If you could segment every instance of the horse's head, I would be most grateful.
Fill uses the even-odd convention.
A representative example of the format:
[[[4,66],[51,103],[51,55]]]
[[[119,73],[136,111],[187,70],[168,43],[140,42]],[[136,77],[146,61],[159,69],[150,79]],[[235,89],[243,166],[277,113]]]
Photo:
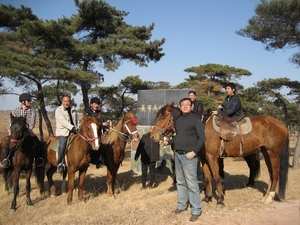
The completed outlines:
[[[156,116],[156,121],[154,126],[151,132],[150,133],[150,137],[152,137],[155,142],[157,142],[162,141],[163,137],[167,137],[172,135],[175,131],[175,126],[174,122],[180,115],[180,109],[176,107],[174,107],[174,102],[171,103],[166,105],[159,110]]]
[[[26,122],[26,118],[24,117],[14,117],[11,113],[10,115],[11,121],[10,132],[11,130],[10,140],[10,144],[9,146],[11,149],[15,147],[16,145],[16,144],[20,143],[25,139],[26,135],[26,131],[28,128],[28,126]]]
[[[83,122],[82,120],[78,134],[82,136],[90,145],[93,150],[98,150],[100,146],[99,135],[98,136],[99,128],[99,121],[100,117],[90,116],[85,116],[84,114],[83,118]]]
[[[129,141],[133,140],[134,141],[139,141],[140,139],[140,135],[137,129],[137,121],[134,117],[132,113],[126,113],[123,118],[123,122],[122,133],[126,134],[129,138],[128,142]]]

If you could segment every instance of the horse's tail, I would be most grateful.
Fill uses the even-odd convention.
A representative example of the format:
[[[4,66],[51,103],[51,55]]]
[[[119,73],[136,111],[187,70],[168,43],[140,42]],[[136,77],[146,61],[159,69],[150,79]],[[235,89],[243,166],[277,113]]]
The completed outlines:
[[[288,177],[289,159],[289,135],[288,135],[285,143],[282,150],[280,158],[280,165],[279,182],[278,197],[281,199],[285,199],[285,194],[287,185]]]

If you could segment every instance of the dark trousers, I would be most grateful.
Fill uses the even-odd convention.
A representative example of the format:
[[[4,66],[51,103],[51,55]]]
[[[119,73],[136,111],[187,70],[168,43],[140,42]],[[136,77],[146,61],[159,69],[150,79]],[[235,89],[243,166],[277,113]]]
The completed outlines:
[[[58,136],[59,142],[58,153],[58,157],[57,166],[59,163],[63,163],[65,154],[66,143],[68,138],[68,136]]]
[[[149,163],[151,164],[146,164],[142,163],[142,185],[145,186],[146,184],[148,168],[149,168],[150,178],[150,184],[153,184],[155,177],[155,169],[156,161],[152,161],[152,162]]]

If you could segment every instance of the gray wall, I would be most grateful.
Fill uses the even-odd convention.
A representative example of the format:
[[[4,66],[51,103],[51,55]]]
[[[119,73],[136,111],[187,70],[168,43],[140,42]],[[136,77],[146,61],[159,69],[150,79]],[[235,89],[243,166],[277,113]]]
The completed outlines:
[[[137,114],[138,124],[141,125],[150,125],[154,123],[158,110],[168,103],[170,103],[174,102],[174,106],[178,106],[180,100],[185,97],[188,97],[188,92],[194,89],[165,89],[161,90],[139,90],[138,93],[138,103]]]

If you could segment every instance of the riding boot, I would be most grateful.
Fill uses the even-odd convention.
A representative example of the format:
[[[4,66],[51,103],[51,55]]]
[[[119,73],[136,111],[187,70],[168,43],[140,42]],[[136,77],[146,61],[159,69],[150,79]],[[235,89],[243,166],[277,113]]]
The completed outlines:
[[[8,142],[5,146],[4,155],[4,159],[2,160],[2,164],[1,162],[3,168],[9,168],[11,164],[10,158],[11,152],[9,147],[9,143]]]

